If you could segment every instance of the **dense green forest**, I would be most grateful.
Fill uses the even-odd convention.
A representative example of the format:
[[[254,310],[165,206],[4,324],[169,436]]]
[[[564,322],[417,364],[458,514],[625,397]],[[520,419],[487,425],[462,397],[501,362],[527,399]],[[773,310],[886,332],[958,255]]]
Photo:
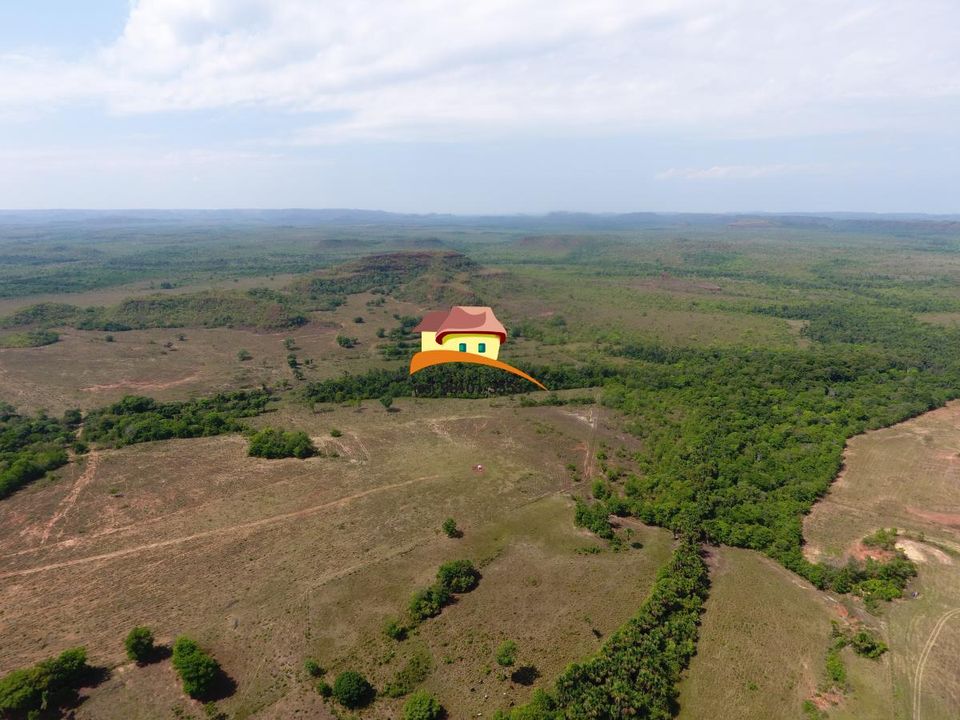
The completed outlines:
[[[0,402],[0,499],[4,498],[25,485],[44,476],[47,472],[68,463],[68,456],[66,450],[75,440],[76,427],[79,422],[79,413],[71,412],[61,419],[51,418],[42,413],[32,417],[19,415],[12,406]]]
[[[175,438],[204,437],[239,431],[245,428],[240,419],[256,416],[264,411],[271,397],[266,390],[230,392],[184,402],[160,403],[148,397],[128,396],[110,406],[90,412],[85,418],[82,436],[85,440],[116,447],[145,442]]]

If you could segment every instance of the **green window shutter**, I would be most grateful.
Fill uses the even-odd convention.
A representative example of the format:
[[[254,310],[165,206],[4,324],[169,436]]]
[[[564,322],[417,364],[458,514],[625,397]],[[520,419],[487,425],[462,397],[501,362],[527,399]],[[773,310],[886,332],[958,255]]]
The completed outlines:
[[[467,351],[467,347],[466,343],[460,343],[459,346],[459,351],[461,352],[465,352]]]
[[[478,348],[478,352],[482,353],[486,352],[486,343],[479,343]]]

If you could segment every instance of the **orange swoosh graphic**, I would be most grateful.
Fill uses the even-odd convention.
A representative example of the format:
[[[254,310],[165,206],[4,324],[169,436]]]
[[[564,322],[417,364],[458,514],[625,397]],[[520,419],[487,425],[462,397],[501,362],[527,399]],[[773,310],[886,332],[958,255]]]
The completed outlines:
[[[411,375],[425,368],[440,364],[462,362],[484,365],[509,372],[525,379],[545,390],[548,390],[544,385],[523,371],[501,361],[470,353],[444,350],[420,351],[411,358],[410,369]]]

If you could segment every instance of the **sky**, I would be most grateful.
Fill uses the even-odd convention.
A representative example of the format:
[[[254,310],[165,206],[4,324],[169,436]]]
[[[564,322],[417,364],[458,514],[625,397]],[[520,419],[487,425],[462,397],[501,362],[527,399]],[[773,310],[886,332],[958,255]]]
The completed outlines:
[[[483,0],[456,3],[428,0],[0,0],[0,208],[362,208],[406,212],[498,213],[675,211],[692,212],[960,212],[960,3],[954,0]]]

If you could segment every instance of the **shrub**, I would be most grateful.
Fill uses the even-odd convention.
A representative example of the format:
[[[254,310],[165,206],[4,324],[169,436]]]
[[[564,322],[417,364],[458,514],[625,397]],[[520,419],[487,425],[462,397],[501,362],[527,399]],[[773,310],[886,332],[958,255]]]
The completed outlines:
[[[357,324],[360,324],[364,323],[364,318],[361,316],[358,316],[354,317],[353,322]]]
[[[833,684],[842,685],[846,682],[846,669],[843,661],[839,653],[839,649],[832,648],[827,652],[825,665],[828,678]]]
[[[319,681],[315,686],[317,691],[322,697],[326,698],[331,696],[333,691],[329,683],[323,681]]]
[[[418,691],[411,696],[404,705],[403,712],[403,720],[441,720],[444,716],[444,710],[438,701],[430,694],[424,691]]]
[[[325,671],[314,658],[307,658],[304,663],[304,668],[309,675],[313,677],[320,677],[324,675]]]
[[[330,430],[330,436],[336,438],[337,438],[341,437],[343,433],[338,429],[335,428]]]
[[[253,356],[250,352],[245,349],[238,350],[237,356],[238,360],[242,362],[251,360]]]
[[[517,644],[511,640],[505,640],[499,646],[496,653],[496,660],[499,665],[505,667],[512,666],[516,661],[518,650]]]
[[[338,675],[332,687],[332,696],[345,707],[353,709],[363,707],[371,702],[375,694],[374,688],[370,684],[361,674],[354,671],[345,671]]]
[[[24,715],[28,717],[38,717],[37,713],[46,708],[57,708],[70,697],[71,693],[77,689],[90,669],[86,662],[86,650],[82,646],[65,651],[55,658],[41,662],[31,667],[12,671],[0,679],[0,717],[18,717]]]
[[[414,688],[425,680],[429,674],[432,666],[432,660],[429,654],[421,651],[413,655],[402,668],[398,670],[394,678],[385,687],[382,693],[388,697],[401,697],[411,692]]]
[[[379,398],[379,401],[387,411],[390,409],[393,403],[393,398],[390,394],[385,394]]]
[[[286,431],[274,428],[266,428],[256,432],[250,437],[248,455],[253,456],[274,459],[294,457],[302,459],[315,455],[316,449],[308,435],[301,431]]]
[[[194,698],[202,697],[208,694],[212,689],[220,670],[219,663],[199,647],[196,642],[185,636],[179,636],[173,646],[172,664],[182,681],[184,692]]]
[[[862,543],[868,546],[881,548],[887,550],[894,550],[898,532],[896,528],[884,529],[883,528],[863,538]]]
[[[125,646],[127,657],[139,664],[143,664],[149,661],[155,651],[154,640],[154,636],[151,630],[147,627],[137,626],[132,629],[125,639]]]
[[[407,638],[407,628],[395,618],[389,618],[384,625],[384,634],[388,637],[399,642]]]
[[[857,654],[861,656],[873,659],[878,658],[888,650],[888,646],[866,630],[861,630],[850,637],[850,643]]]
[[[445,563],[439,567],[437,574],[437,580],[439,585],[454,593],[465,593],[475,588],[480,578],[480,573],[469,560],[458,560]]]
[[[598,502],[593,505],[589,505],[577,498],[574,521],[576,526],[585,528],[590,530],[600,537],[608,540],[613,538],[614,533],[608,517],[607,506],[602,502]]]
[[[411,599],[408,608],[409,613],[414,623],[419,623],[440,613],[444,605],[449,604],[451,597],[449,590],[441,584],[438,583],[416,592]]]
[[[347,348],[353,348],[358,342],[357,338],[354,338],[342,335],[337,335],[336,341],[340,347]]]
[[[456,522],[453,518],[448,518],[442,523],[441,529],[448,538],[457,538],[462,536],[461,532],[458,528]]]

